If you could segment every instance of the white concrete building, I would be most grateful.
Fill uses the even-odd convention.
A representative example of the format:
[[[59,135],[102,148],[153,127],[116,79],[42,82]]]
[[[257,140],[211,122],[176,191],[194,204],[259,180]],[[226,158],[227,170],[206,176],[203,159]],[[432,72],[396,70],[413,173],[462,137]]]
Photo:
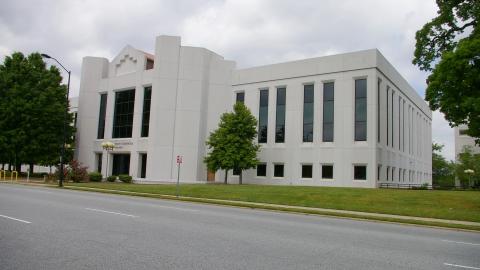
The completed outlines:
[[[269,184],[368,187],[377,187],[381,183],[431,183],[431,112],[426,104],[377,49],[237,70],[234,63],[204,48],[181,46],[179,37],[157,36],[154,56],[128,46],[111,62],[104,58],[84,57],[82,69],[77,126],[77,154],[79,160],[94,170],[110,174],[128,173],[138,180],[153,181],[175,181],[177,176],[176,155],[184,156],[179,180],[186,182],[223,181],[223,171],[208,174],[203,159],[207,151],[205,142],[210,132],[216,129],[221,113],[232,110],[234,102],[244,102],[259,121],[260,164],[257,168],[244,172],[244,183]],[[108,154],[109,163],[107,167],[107,154],[100,145],[105,141],[113,141],[117,146]],[[238,176],[229,175],[229,182],[238,182]]]
[[[476,145],[475,142],[474,138],[471,137],[466,134],[466,130],[468,129],[466,125],[461,125],[459,126],[454,128],[455,138],[455,158],[458,159],[458,155],[462,152],[463,152],[465,147],[469,147],[473,152],[474,153],[480,153],[480,146]]]

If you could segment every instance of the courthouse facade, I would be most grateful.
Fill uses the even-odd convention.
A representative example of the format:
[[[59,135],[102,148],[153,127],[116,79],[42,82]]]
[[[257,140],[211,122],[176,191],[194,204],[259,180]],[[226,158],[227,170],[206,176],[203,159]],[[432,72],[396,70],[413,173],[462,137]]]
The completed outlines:
[[[83,59],[77,123],[77,158],[91,169],[100,171],[105,175],[128,173],[138,181],[175,181],[177,176],[176,156],[181,155],[183,159],[180,176],[181,182],[223,181],[224,171],[208,172],[203,160],[208,151],[205,142],[210,132],[216,128],[221,114],[231,110],[234,102],[244,102],[258,120],[258,142],[261,146],[258,168],[245,171],[243,177],[245,183],[265,184],[368,187],[378,187],[380,183],[431,184],[431,112],[424,101],[386,59],[376,49],[236,70],[235,62],[226,60],[222,56],[203,48],[182,46],[179,37],[159,36],[156,40],[154,55],[127,46],[111,61],[105,58],[87,57]],[[115,148],[107,153],[100,144],[107,141],[115,142]],[[236,172],[229,172],[229,182],[239,181]]]

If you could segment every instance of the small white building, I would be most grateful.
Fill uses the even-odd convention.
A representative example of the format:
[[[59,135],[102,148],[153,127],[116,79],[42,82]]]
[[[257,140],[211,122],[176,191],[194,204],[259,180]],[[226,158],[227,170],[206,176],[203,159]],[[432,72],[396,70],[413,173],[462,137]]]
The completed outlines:
[[[376,49],[237,70],[234,63],[204,48],[181,46],[180,37],[158,36],[154,55],[126,46],[112,62],[104,58],[88,57],[83,58],[77,124],[77,155],[79,160],[90,168],[108,175],[126,173],[141,181],[175,181],[177,176],[176,156],[183,156],[180,181],[187,182],[223,181],[224,172],[208,173],[203,160],[207,152],[205,142],[210,132],[216,129],[221,114],[231,110],[234,102],[245,102],[259,122],[258,142],[261,146],[260,163],[256,169],[244,171],[244,183],[266,184],[365,187],[377,187],[380,183],[431,184],[431,112],[426,104],[406,81]],[[106,153],[100,144],[106,141],[115,142],[115,149]],[[238,175],[229,175],[229,182],[238,182]]]
[[[480,146],[476,145],[475,143],[475,139],[467,135],[466,132],[468,128],[466,125],[461,125],[459,126],[454,128],[455,140],[455,158],[458,159],[460,152],[461,154],[464,150],[466,146],[467,147],[471,149],[473,153],[477,154],[480,153]]]

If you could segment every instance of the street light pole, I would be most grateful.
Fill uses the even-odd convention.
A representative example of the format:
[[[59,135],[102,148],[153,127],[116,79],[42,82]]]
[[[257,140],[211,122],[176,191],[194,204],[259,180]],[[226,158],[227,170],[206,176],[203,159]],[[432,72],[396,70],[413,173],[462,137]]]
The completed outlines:
[[[56,59],[46,54],[41,54],[42,57],[55,60],[68,74],[67,92],[65,98],[66,103],[64,115],[63,130],[63,141],[61,149],[60,164],[59,186],[59,187],[63,187],[64,177],[65,151],[66,151],[65,146],[66,148],[66,130],[68,111],[68,105],[69,89],[70,83],[71,71],[67,69]]]

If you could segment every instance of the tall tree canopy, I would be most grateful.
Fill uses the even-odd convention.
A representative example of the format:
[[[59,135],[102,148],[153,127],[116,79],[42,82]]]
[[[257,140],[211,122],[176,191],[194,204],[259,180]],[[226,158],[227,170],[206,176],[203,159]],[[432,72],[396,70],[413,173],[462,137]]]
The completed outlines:
[[[63,129],[65,109],[68,104],[66,97],[67,90],[65,85],[61,84],[62,78],[58,69],[54,66],[47,68],[40,54],[33,53],[26,57],[21,52],[16,52],[9,56],[5,57],[3,64],[0,64],[0,162],[14,164],[19,172],[21,164],[31,164],[54,165],[59,163],[60,151],[63,142]],[[71,125],[67,125],[67,143],[71,145],[74,129]],[[72,114],[68,113],[67,118],[68,123],[72,123]]]
[[[476,138],[476,142],[480,144],[480,31],[477,26],[480,15],[480,0],[436,0],[439,8],[438,15],[416,32],[416,46],[414,54],[413,64],[417,65],[421,70],[432,71],[428,79],[428,85],[426,91],[426,98],[432,110],[439,110],[444,113],[446,118],[453,127],[465,123],[468,127],[467,134]]]
[[[210,151],[204,161],[210,171],[216,171],[220,169],[225,170],[225,185],[227,182],[228,170],[239,170],[239,184],[242,184],[242,171],[248,169],[256,167],[258,162],[257,155],[259,147],[254,141],[257,134],[256,128],[257,121],[248,108],[242,102],[237,102],[234,106],[234,112],[224,113],[221,117],[218,129],[211,133],[206,143]]]

